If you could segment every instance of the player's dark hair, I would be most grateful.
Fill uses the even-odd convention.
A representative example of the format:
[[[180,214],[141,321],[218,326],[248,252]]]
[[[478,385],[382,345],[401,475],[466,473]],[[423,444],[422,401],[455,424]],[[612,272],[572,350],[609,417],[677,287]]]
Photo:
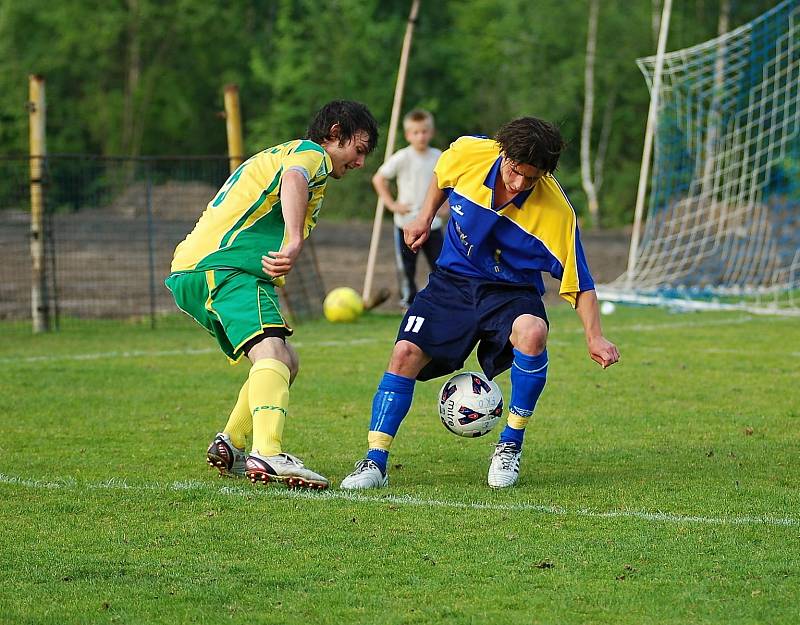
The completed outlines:
[[[494,138],[505,157],[518,163],[531,165],[546,172],[551,173],[556,170],[559,158],[566,145],[558,128],[554,125],[541,119],[530,117],[522,117],[509,122],[499,129]]]
[[[335,100],[326,104],[315,114],[307,130],[307,138],[320,144],[334,138],[331,133],[331,129],[337,123],[339,127],[339,145],[343,145],[351,139],[360,131],[366,132],[368,136],[368,152],[372,151],[376,146],[378,138],[378,129],[376,120],[365,105],[359,102],[346,100]]]

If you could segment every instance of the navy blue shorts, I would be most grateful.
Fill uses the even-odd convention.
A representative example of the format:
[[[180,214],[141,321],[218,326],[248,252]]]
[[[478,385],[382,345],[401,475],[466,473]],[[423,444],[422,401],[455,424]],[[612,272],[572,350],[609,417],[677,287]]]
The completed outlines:
[[[513,360],[513,348],[509,340],[513,323],[520,315],[531,314],[544,320],[549,325],[541,296],[534,287],[487,281],[453,274],[437,267],[431,275],[427,286],[418,293],[402,321],[396,341],[405,340],[418,346],[432,359],[417,376],[417,380],[424,381],[448,374],[461,369],[474,348],[478,345],[478,360],[483,371],[490,380],[510,367]]]

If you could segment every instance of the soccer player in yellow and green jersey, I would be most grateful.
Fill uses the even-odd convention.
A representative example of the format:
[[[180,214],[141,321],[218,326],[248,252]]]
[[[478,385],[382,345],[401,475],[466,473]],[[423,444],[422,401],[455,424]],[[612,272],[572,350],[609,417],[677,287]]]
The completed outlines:
[[[285,341],[293,332],[284,319],[275,290],[292,269],[306,239],[316,224],[329,177],[340,179],[349,169],[360,168],[377,143],[377,124],[365,105],[351,101],[333,101],[321,108],[311,122],[305,139],[289,141],[253,155],[234,171],[206,208],[192,232],[176,248],[167,284],[179,308],[191,316],[215,338],[232,363],[239,361],[244,354],[253,363],[224,430],[218,433],[207,450],[207,461],[226,476],[245,476],[254,482],[279,482],[291,487],[326,488],[329,480],[306,467],[298,458],[282,451],[282,434],[288,405],[289,387],[297,372],[299,363],[296,351]],[[252,435],[252,448],[249,454],[245,452],[247,437]]]

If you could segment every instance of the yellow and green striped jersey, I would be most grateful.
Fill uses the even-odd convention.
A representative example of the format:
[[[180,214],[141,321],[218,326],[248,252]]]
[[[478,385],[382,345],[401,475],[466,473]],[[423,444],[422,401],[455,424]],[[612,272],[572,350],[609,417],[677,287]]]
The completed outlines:
[[[209,204],[191,232],[176,248],[171,267],[172,273],[227,268],[238,269],[268,280],[261,267],[261,255],[280,249],[285,237],[285,227],[280,200],[281,179],[284,173],[290,170],[299,170],[308,181],[309,201],[305,218],[304,239],[316,225],[332,163],[330,157],[320,145],[310,140],[293,140],[267,149],[251,157],[234,171]]]

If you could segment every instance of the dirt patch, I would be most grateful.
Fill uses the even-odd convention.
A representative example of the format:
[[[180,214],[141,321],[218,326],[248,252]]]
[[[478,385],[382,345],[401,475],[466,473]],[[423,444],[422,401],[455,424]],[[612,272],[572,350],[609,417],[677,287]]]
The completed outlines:
[[[169,220],[167,198],[150,223],[135,207],[127,214],[121,202],[117,210],[99,209],[60,214],[51,219],[54,255],[47,262],[51,291],[56,291],[59,314],[66,316],[93,317],[126,317],[176,311],[174,303],[162,280],[168,275],[174,248],[192,228],[200,211],[195,206],[195,215]],[[340,286],[348,286],[362,292],[372,232],[372,223],[355,221],[333,222],[323,219],[311,236],[325,291]],[[0,211],[0,319],[30,319],[31,269],[29,238],[29,214],[21,211]],[[617,230],[581,234],[594,277],[599,284],[611,280],[623,273],[627,259],[629,232]],[[388,287],[393,296],[377,310],[397,312],[401,311],[395,268],[391,220],[385,219],[381,229],[372,292]],[[417,271],[419,289],[426,285],[429,268],[424,258],[420,258]],[[549,306],[562,302],[557,296],[558,283],[549,280],[546,300]],[[294,278],[295,285],[302,285]]]
[[[144,182],[138,182],[128,186],[114,199],[106,210],[116,215],[132,218],[146,216],[147,210],[148,192],[153,219],[174,220],[189,219],[198,215],[216,193],[217,188],[209,184],[197,181],[179,182],[171,181],[161,184],[149,186]]]

